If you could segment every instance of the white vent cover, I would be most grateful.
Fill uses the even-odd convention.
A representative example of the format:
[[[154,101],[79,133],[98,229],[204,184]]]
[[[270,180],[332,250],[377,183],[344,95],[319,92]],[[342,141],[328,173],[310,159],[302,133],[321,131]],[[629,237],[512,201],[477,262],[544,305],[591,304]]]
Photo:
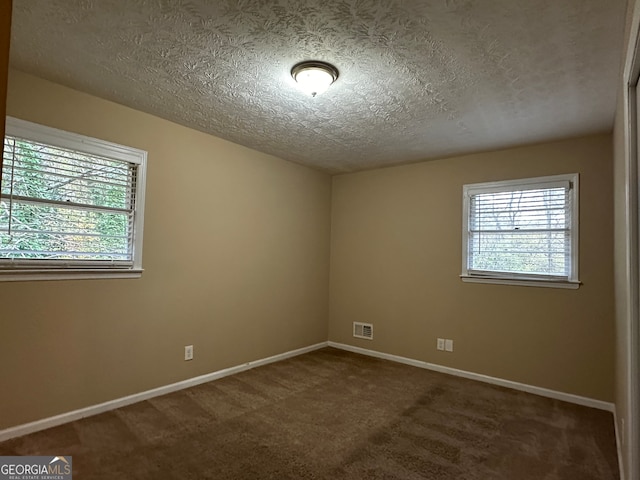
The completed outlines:
[[[357,322],[353,322],[353,336],[359,338],[371,340],[373,339],[373,325],[371,324]]]

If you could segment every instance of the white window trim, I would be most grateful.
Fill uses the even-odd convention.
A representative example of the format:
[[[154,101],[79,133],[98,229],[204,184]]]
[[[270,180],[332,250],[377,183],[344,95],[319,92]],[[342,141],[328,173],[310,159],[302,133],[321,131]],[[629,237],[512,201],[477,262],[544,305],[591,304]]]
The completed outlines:
[[[69,132],[7,116],[6,121],[5,134],[55,146],[108,157],[136,164],[140,166],[137,173],[136,184],[136,199],[134,212],[133,237],[133,266],[127,267],[81,268],[79,262],[72,263],[68,267],[58,266],[48,268],[42,264],[32,267],[18,266],[12,267],[10,262],[0,262],[0,281],[24,281],[47,280],[126,278],[140,278],[143,271],[142,264],[143,232],[145,203],[147,151],[145,151]]]
[[[553,288],[576,289],[580,287],[579,273],[579,173],[549,176],[463,185],[462,250],[462,272],[460,276],[463,282],[544,287]],[[528,187],[543,186],[554,184],[565,184],[570,181],[572,188],[572,197],[571,253],[571,270],[569,278],[555,278],[548,276],[528,275],[498,272],[470,272],[468,268],[468,231],[470,203],[470,198],[472,194],[515,190]]]

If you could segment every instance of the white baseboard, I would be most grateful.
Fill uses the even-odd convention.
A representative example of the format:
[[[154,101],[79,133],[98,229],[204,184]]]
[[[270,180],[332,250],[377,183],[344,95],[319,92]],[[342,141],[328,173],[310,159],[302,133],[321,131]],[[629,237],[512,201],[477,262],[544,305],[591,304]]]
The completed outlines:
[[[327,346],[327,342],[322,342],[317,344],[261,359],[178,382],[95,405],[24,424],[0,430],[0,442],[77,420],[136,403],[145,400],[177,391],[245,371],[254,368],[310,352]]]
[[[392,361],[430,370],[513,389],[593,408],[608,411],[613,413],[615,410],[613,403],[598,400],[530,385],[448,367],[408,358],[330,341],[327,344],[332,347],[352,352]]]
[[[497,385],[585,406],[608,411],[615,414],[615,409],[612,403],[606,402],[511,381],[443,366],[422,361],[330,341],[316,344],[269,357],[257,360],[171,384],[62,414],[9,428],[0,431],[0,442],[31,433],[60,425],[122,407],[228,376],[257,367],[307,353],[328,346],[356,353],[379,358],[430,370],[491,384]],[[616,422],[616,434],[618,446],[618,454],[620,458],[620,444]]]

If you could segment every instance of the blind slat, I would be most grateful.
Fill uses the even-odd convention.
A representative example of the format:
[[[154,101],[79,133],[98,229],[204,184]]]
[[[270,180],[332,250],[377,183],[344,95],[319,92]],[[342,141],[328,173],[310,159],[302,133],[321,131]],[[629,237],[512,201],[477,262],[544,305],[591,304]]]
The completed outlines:
[[[102,211],[100,212],[111,213],[115,212],[122,213],[131,213],[131,208],[118,208],[103,206],[99,206],[74,202],[45,199],[34,197],[13,196],[13,197],[2,194],[0,198],[9,203],[13,202],[14,204],[19,203],[44,205],[53,206],[70,209],[87,210]]]
[[[24,149],[25,153],[35,156],[41,156],[45,158],[49,156],[62,159],[73,160],[79,158],[87,165],[103,165],[106,163],[123,166],[128,165],[128,162],[94,154],[90,154],[73,150],[67,149],[33,141],[28,139],[15,136],[5,135],[5,146],[10,152],[14,152],[16,148]],[[19,143],[20,147],[15,147],[15,143]]]
[[[121,176],[123,177],[101,175],[76,173],[74,176],[69,173],[74,173],[73,170],[66,170],[49,168],[45,169],[43,168],[37,169],[26,166],[9,161],[4,164],[7,172],[19,173],[32,174],[38,174],[52,181],[60,181],[64,182],[69,180],[74,181],[78,181],[83,180],[88,182],[110,186],[128,186],[128,176]]]

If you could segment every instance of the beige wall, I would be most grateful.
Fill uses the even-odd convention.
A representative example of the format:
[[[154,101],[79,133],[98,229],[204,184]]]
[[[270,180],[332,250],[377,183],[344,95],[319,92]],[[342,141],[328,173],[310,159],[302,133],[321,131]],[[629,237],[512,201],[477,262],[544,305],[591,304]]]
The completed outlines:
[[[614,351],[612,244],[613,237],[612,174],[612,139],[608,134],[565,141],[333,177],[329,339],[339,342],[605,401],[613,401]],[[585,284],[577,290],[463,283],[458,276],[461,272],[462,184],[565,173],[580,172],[580,280]],[[360,340],[352,337],[352,321],[374,323],[374,341]],[[454,339],[454,353],[436,351],[436,336]]]
[[[3,393],[0,397],[0,429],[94,404],[327,340],[330,207],[331,184],[329,176],[85,94],[13,71],[9,78],[8,115],[149,151],[144,234],[144,273],[142,279],[8,283],[0,283],[0,375]],[[183,362],[183,346],[194,344],[195,360]]]
[[[19,72],[10,73],[8,115],[148,150],[149,156],[143,278],[139,280],[114,280],[0,283],[0,377],[8,394],[0,397],[0,429],[113,399],[327,339],[607,401],[612,401],[614,359],[612,239],[613,224],[611,135],[604,135],[339,176],[334,178],[180,126]],[[468,183],[573,172],[581,173],[581,225],[580,276],[584,284],[578,291],[465,283],[460,282],[462,185]],[[374,322],[375,341],[356,340],[351,335],[352,321]],[[435,337],[453,338],[456,352],[444,353],[435,350]],[[183,345],[195,344],[195,361],[183,362]],[[331,228],[331,283],[329,279],[329,242]]]

